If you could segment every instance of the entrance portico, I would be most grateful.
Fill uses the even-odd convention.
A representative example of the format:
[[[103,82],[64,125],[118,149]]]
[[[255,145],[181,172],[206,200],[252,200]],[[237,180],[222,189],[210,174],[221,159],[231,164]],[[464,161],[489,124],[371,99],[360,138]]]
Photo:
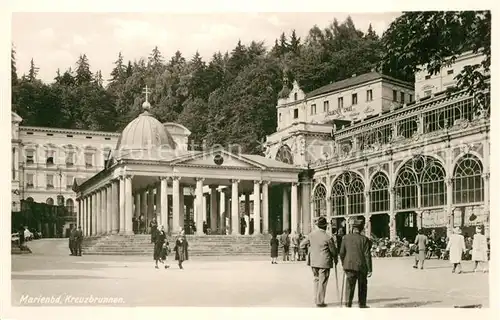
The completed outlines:
[[[182,230],[199,235],[207,233],[216,234],[252,234],[257,235],[273,231],[275,225],[269,213],[271,208],[278,206],[283,208],[282,229],[299,230],[302,221],[307,220],[299,217],[298,185],[301,168],[262,156],[229,152],[221,147],[203,151],[191,151],[184,148],[174,141],[165,127],[148,112],[149,103],[145,102],[143,106],[146,110],[134,120],[124,129],[115,151],[106,168],[86,181],[75,180],[74,190],[78,193],[81,220],[86,222],[82,227],[86,236],[93,236],[107,234],[134,234],[133,221],[143,214],[147,226],[154,216],[167,232],[176,234]],[[270,203],[269,188],[283,189],[283,203]],[[244,200],[244,210],[240,210],[241,196]]]

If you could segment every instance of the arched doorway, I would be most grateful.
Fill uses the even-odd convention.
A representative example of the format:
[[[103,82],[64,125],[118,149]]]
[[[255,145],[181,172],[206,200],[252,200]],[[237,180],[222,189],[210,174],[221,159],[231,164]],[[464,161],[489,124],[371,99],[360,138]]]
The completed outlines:
[[[397,210],[396,221],[396,230],[399,237],[411,240],[416,236],[420,221],[417,221],[417,211],[439,207],[444,207],[446,204],[446,189],[445,180],[446,174],[443,165],[436,159],[432,157],[418,155],[409,160],[401,167],[396,178],[395,185],[395,209]]]
[[[345,234],[350,231],[346,229],[345,216],[350,217],[354,215],[359,217],[365,213],[365,196],[364,191],[365,187],[362,179],[357,173],[350,171],[346,171],[336,178],[332,186],[331,198],[332,204],[332,214],[334,218],[335,226],[332,226],[337,229],[339,234]],[[339,216],[343,216],[345,217],[337,217]]]
[[[382,172],[378,172],[373,177],[370,186],[370,191],[369,195],[371,217],[369,222],[371,227],[371,236],[374,238],[384,238],[390,236],[389,223],[389,216],[388,214],[390,205],[389,186],[389,180],[386,174]]]

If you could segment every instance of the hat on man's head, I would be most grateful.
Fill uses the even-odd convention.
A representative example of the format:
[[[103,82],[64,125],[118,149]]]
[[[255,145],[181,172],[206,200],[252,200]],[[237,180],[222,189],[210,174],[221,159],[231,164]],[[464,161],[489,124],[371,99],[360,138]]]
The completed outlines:
[[[328,223],[327,222],[326,218],[322,216],[320,216],[317,221],[317,226],[320,228],[326,228]]]
[[[364,221],[363,221],[360,219],[353,219],[352,224],[351,224],[353,228],[356,228],[360,230],[364,228]]]

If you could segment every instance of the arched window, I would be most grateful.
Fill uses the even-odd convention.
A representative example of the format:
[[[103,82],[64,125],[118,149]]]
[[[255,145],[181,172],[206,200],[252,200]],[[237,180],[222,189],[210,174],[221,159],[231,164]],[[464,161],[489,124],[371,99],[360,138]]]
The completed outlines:
[[[336,179],[332,188],[332,201],[333,215],[359,214],[365,212],[365,207],[364,184],[360,177],[356,174],[352,172],[345,172]],[[347,202],[348,203],[349,213],[346,209]]]
[[[355,177],[351,183],[348,188],[349,212],[349,214],[360,214],[365,212],[365,204],[364,187],[364,183],[359,177]]]
[[[370,188],[370,212],[381,212],[388,211],[390,206],[389,199],[389,181],[387,177],[384,173],[379,172],[373,177]]]
[[[395,186],[395,205],[397,210],[414,209],[419,208],[419,203],[422,208],[441,206],[446,204],[445,170],[439,161],[433,158],[425,156],[417,156],[407,161],[400,170],[396,179]],[[418,201],[419,193],[419,184],[420,186],[420,194],[421,202]]]
[[[318,184],[314,191],[313,198],[313,211],[314,217],[325,216],[326,216],[326,199],[327,191],[324,185],[322,184]]]
[[[396,179],[395,186],[395,205],[396,209],[408,209],[417,208],[418,204],[418,182],[416,174],[413,169],[406,164],[400,171]]]
[[[51,197],[47,198],[46,203],[46,204],[50,205],[54,205],[54,201],[53,198],[49,198]]]
[[[421,195],[422,199],[421,204],[422,207],[429,207],[442,206],[446,204],[446,194],[445,177],[446,175],[444,169],[439,162],[435,161],[428,161],[426,167],[422,173],[421,180]]]
[[[72,215],[74,212],[74,201],[71,199],[67,199],[66,202],[66,208],[68,212],[68,213]]]
[[[280,147],[278,151],[275,159],[282,162],[289,164],[293,164],[293,156],[290,148],[288,145],[284,145]]]
[[[29,197],[25,200],[29,202],[34,202],[34,199],[31,197]]]
[[[481,162],[476,156],[467,154],[459,160],[455,168],[453,178],[453,204],[475,203],[484,201],[484,182],[482,177],[483,169]]]

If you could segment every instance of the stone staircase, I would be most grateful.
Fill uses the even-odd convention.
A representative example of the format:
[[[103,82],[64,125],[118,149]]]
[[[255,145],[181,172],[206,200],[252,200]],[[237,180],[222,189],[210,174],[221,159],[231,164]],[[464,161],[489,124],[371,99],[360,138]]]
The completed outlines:
[[[251,236],[237,235],[239,236],[216,235],[206,235],[202,236],[188,235],[186,237],[189,244],[189,256],[259,256],[270,255],[270,235]],[[133,255],[144,256],[153,255],[153,245],[150,241],[150,235],[109,235],[96,238],[85,239],[82,245],[83,254],[90,255]],[[169,237],[169,244],[172,251],[175,244],[175,237]],[[174,253],[169,254],[173,257]]]

